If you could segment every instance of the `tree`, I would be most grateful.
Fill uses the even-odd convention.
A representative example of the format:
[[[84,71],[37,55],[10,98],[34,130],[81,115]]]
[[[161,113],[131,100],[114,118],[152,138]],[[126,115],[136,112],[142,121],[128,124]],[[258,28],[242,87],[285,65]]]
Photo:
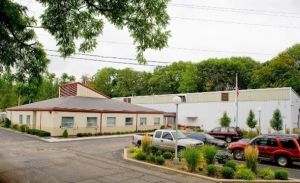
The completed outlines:
[[[273,116],[270,122],[271,127],[275,130],[278,131],[282,130],[283,128],[282,129],[283,122],[280,110],[278,109],[277,109],[273,112]]]
[[[228,127],[230,125],[231,121],[231,120],[227,114],[226,110],[223,114],[223,115],[220,120],[220,125],[223,127]]]
[[[32,28],[36,22],[33,17],[27,16],[26,12],[27,8],[11,1],[12,0],[0,0],[0,36],[1,40],[0,47],[0,68],[4,68],[8,72],[12,69],[16,71],[13,78],[18,81],[25,83],[40,83],[42,75],[46,70],[49,61],[46,57],[46,54],[41,44],[37,41],[35,33]]]
[[[250,110],[247,118],[247,123],[248,127],[252,129],[255,128],[255,127],[257,123],[256,119],[255,121],[255,116],[252,110]]]
[[[111,68],[112,67],[107,67],[97,71],[99,72],[97,72],[93,77],[91,82],[95,89],[102,92],[111,97],[116,97],[114,94],[115,86],[116,88],[117,69]]]

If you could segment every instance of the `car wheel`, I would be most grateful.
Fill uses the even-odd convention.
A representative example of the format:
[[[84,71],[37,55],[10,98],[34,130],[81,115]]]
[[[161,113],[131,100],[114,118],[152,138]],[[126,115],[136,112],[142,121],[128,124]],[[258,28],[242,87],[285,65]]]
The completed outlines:
[[[225,139],[227,143],[231,143],[232,142],[232,138],[230,137],[226,137],[226,139]]]
[[[244,154],[243,150],[239,149],[233,151],[233,155],[234,159],[238,160],[242,160],[244,158]]]
[[[284,167],[288,165],[289,163],[289,159],[285,156],[279,156],[277,159],[277,164],[280,166]]]

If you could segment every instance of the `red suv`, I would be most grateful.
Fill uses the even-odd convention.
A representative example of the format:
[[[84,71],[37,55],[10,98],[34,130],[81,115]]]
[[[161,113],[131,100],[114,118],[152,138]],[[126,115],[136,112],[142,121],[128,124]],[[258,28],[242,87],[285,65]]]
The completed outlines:
[[[228,143],[233,142],[231,141],[237,140],[242,138],[243,134],[239,127],[217,127],[208,132],[207,133],[216,138],[224,140]]]
[[[295,161],[300,161],[300,140],[298,135],[262,135],[252,139],[248,142],[241,141],[230,143],[228,147],[228,151],[233,154],[234,159],[240,160],[244,159],[244,148],[248,145],[253,145],[258,147],[259,153],[259,160],[263,160],[272,161],[276,162],[279,166],[286,166]]]

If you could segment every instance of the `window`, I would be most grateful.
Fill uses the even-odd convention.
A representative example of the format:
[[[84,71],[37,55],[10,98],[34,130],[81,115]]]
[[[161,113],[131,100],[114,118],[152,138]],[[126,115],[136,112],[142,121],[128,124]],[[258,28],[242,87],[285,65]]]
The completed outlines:
[[[160,138],[161,137],[162,131],[156,131],[155,136],[155,138]]]
[[[160,117],[154,117],[154,125],[160,125]]]
[[[266,146],[267,144],[267,139],[259,138],[255,140],[255,145],[260,146]]]
[[[224,127],[222,127],[220,131],[223,133],[224,133],[228,132],[228,128]]]
[[[296,146],[293,140],[291,139],[290,139],[286,140],[288,139],[284,139],[280,141],[282,145],[283,148],[294,149],[296,149]]]
[[[107,117],[107,127],[115,127],[116,125],[116,117]]]
[[[23,124],[23,115],[19,115],[19,123],[22,124]]]
[[[86,127],[97,127],[97,117],[87,117],[87,123]]]
[[[62,117],[61,126],[61,128],[73,128],[74,124],[74,117]]]
[[[147,118],[145,117],[141,117],[140,120],[140,126],[146,126],[147,124]]]
[[[269,139],[268,138],[267,145],[267,146],[272,147],[278,147],[278,145],[276,139],[271,139],[273,138]]]
[[[131,98],[123,98],[123,101],[127,103],[131,103]]]
[[[186,96],[184,95],[178,95],[180,96],[177,96],[181,98],[181,102],[184,103],[186,103]]]
[[[125,126],[132,126],[133,124],[133,118],[131,117],[126,117],[125,120]]]
[[[172,135],[168,132],[164,132],[162,136],[163,139],[173,140]]]
[[[221,130],[221,128],[219,127],[215,128],[211,131],[216,132],[220,132]]]
[[[229,99],[228,93],[221,93],[221,101],[228,101]]]
[[[26,118],[26,125],[30,125],[30,115],[27,115]]]

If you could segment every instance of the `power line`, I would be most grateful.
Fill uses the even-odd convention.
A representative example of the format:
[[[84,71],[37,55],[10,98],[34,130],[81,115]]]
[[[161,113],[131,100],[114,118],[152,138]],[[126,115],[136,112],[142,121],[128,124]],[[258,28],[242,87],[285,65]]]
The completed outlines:
[[[255,26],[270,27],[282,28],[289,29],[300,29],[300,27],[296,26],[291,26],[279,25],[263,24],[254,23],[240,22],[234,21],[220,20],[210,19],[196,18],[180,17],[170,17],[172,18],[181,20],[194,21],[202,21],[209,22],[226,23],[234,24],[245,25]]]
[[[163,66],[161,65],[146,64],[144,65],[137,63],[124,62],[109,60],[94,59],[90,58],[82,58],[71,56],[68,57],[68,58],[80,60],[94,61],[99,62],[115,63],[120,64],[131,65],[146,66],[150,66],[152,67]],[[59,55],[51,54],[50,54],[46,54],[49,56],[62,58],[64,58]]]
[[[93,54],[79,53],[75,53],[75,55],[91,56],[93,57],[108,58],[112,59],[127,60],[137,61],[136,59],[127,57],[123,57],[107,56]],[[147,62],[158,63],[166,64],[170,64],[170,62],[163,61],[151,60],[147,60]],[[47,51],[55,52],[59,53],[59,51],[58,50],[48,49],[44,49]]]
[[[230,8],[226,7],[210,6],[199,5],[189,4],[181,4],[171,3],[168,5],[175,7],[185,8],[190,9],[198,9],[215,11],[230,12],[236,13],[251,14],[259,15],[276,16],[292,18],[300,18],[300,14],[295,12],[290,12],[272,11],[262,10],[252,9],[248,9]],[[297,15],[299,16],[294,16]]]

